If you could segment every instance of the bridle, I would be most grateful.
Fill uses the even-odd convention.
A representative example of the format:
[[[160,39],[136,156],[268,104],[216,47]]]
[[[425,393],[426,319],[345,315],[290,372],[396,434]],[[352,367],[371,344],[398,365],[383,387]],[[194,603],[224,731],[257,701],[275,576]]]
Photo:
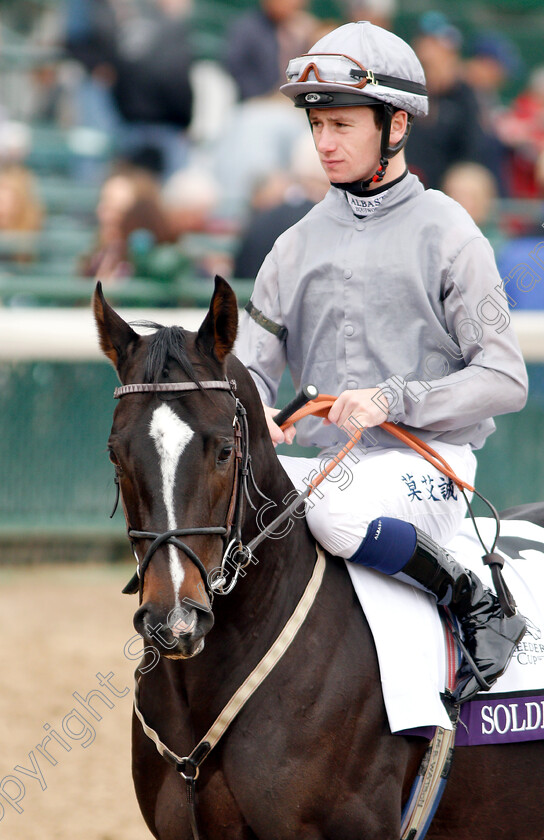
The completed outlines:
[[[165,544],[174,545],[188,557],[199,570],[206,592],[211,604],[215,593],[228,594],[236,583],[241,572],[252,560],[251,550],[242,544],[241,534],[246,500],[254,507],[249,496],[248,483],[250,477],[254,487],[261,496],[252,475],[248,443],[248,430],[246,410],[235,394],[236,384],[234,380],[210,380],[193,382],[139,383],[124,385],[115,389],[114,398],[118,399],[124,396],[139,393],[171,392],[182,394],[192,391],[213,390],[227,390],[235,400],[235,411],[233,419],[235,464],[232,489],[224,526],[210,526],[174,529],[161,532],[136,530],[130,526],[126,512],[128,537],[131,542],[138,564],[136,572],[122,591],[126,594],[140,593],[141,600],[145,572],[156,551]],[[196,553],[180,538],[191,535],[214,535],[223,537],[224,549],[221,566],[209,573]],[[152,540],[143,558],[140,562],[134,547],[137,540]],[[115,504],[111,516],[115,513],[120,496],[119,478],[116,473],[115,481],[117,489]],[[226,566],[234,567],[234,577],[227,586]]]

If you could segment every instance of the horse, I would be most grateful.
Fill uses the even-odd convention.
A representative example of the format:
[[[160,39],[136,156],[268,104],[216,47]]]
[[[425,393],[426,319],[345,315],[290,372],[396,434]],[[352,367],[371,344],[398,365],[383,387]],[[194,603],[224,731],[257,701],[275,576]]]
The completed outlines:
[[[276,639],[297,605],[316,564],[316,545],[299,510],[269,539],[262,540],[257,555],[238,563],[236,586],[226,585],[226,568],[221,564],[230,533],[246,545],[263,531],[263,498],[273,519],[294,489],[279,462],[269,436],[259,394],[248,371],[232,352],[237,330],[237,301],[228,283],[217,277],[210,307],[197,333],[155,325],[153,334],[139,334],[109,306],[98,283],[92,301],[101,348],[115,368],[122,384],[108,445],[140,574],[127,589],[140,594],[134,625],[146,644],[138,675],[138,701],[141,717],[175,756],[187,756]],[[327,556],[321,587],[292,643],[199,768],[195,830],[180,768],[162,756],[144,730],[139,714],[133,716],[132,743],[133,781],[143,818],[156,840],[191,840],[195,836],[217,840],[399,840],[401,812],[428,744],[422,737],[390,733],[373,638],[342,561]],[[431,840],[469,837],[473,840],[543,840],[544,794],[540,772],[544,767],[544,740],[527,743],[459,748],[455,752],[449,782],[427,836]],[[243,446],[252,457],[240,464],[240,426],[247,426]],[[213,592],[205,581],[216,574]]]

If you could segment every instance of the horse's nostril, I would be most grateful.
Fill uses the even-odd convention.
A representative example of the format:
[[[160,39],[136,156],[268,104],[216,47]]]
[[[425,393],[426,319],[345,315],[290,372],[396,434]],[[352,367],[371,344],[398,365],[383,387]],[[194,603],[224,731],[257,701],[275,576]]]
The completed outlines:
[[[145,625],[149,623],[149,610],[147,605],[143,605],[135,612],[133,619],[133,623],[135,628],[137,632],[143,635],[145,627]]]
[[[169,626],[174,638],[179,638],[180,635],[192,633],[195,629],[197,624],[197,614],[194,608],[190,612],[186,610],[174,610],[169,617]]]

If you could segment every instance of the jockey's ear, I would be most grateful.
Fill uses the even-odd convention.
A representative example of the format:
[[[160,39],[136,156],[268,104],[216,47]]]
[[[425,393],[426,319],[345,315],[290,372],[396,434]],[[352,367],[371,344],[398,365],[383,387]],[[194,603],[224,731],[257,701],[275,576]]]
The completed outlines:
[[[105,300],[102,290],[102,284],[98,280],[93,295],[93,310],[99,336],[100,347],[105,355],[109,358],[119,375],[121,368],[138,343],[140,337],[113,309]]]
[[[238,324],[238,308],[236,296],[228,283],[222,277],[215,275],[215,289],[211,301],[209,310],[198,332],[196,341],[205,353],[214,355],[221,364],[233,348],[236,337]]]

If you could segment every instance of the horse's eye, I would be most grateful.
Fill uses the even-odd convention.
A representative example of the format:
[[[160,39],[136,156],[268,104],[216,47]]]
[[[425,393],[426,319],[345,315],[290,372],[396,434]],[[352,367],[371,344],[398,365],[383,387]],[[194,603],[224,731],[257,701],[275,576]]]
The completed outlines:
[[[110,461],[117,469],[121,469],[121,465],[114,451],[111,447],[108,447],[108,456]]]
[[[225,445],[219,452],[217,458],[218,462],[225,462],[229,460],[233,450],[233,445]]]

